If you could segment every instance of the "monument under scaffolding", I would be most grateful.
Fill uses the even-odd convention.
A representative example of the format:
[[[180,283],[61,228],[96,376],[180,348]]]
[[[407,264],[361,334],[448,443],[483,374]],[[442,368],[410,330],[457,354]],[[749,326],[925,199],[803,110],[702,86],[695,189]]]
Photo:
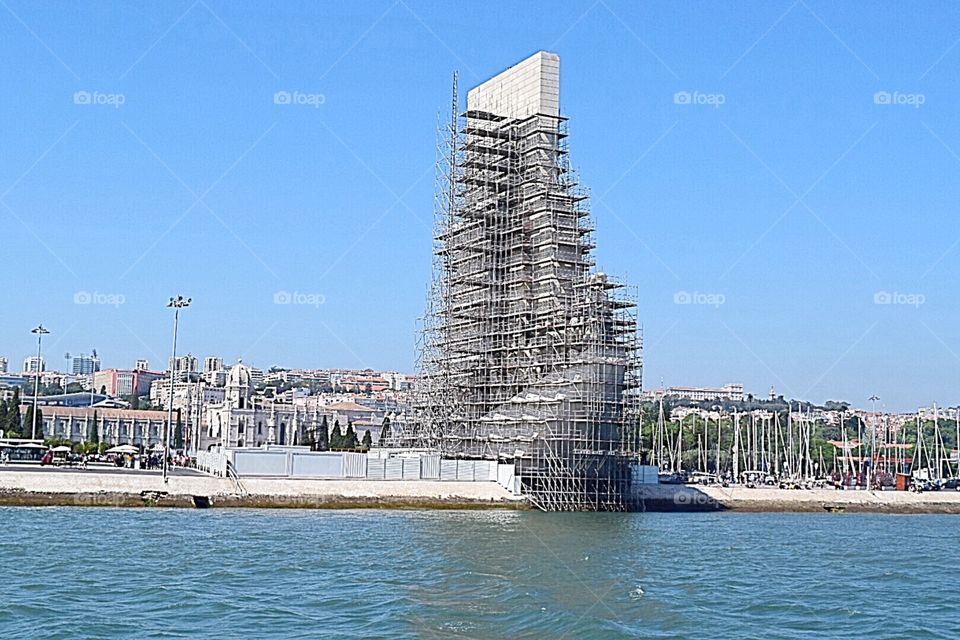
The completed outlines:
[[[434,275],[421,336],[418,384],[410,444],[439,447],[445,457],[487,459],[514,464],[523,491],[543,510],[623,510],[629,508],[631,464],[636,462],[639,436],[636,417],[641,370],[635,303],[624,295],[623,287],[595,268],[588,198],[569,167],[566,120],[559,112],[559,56],[541,51],[468,92],[466,112],[459,111],[455,76],[451,120],[441,129],[434,240]]]

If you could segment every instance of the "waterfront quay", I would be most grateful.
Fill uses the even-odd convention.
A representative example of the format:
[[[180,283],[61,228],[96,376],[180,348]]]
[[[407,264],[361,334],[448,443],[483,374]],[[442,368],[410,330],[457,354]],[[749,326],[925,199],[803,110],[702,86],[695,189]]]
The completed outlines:
[[[325,508],[532,509],[528,500],[509,491],[496,482],[416,480],[324,479],[245,477],[239,480],[214,476],[192,469],[174,469],[166,483],[158,472],[113,468],[59,469],[29,465],[0,466],[0,505],[39,506],[162,507],[206,508],[211,507],[296,508]],[[735,512],[916,513],[960,514],[960,491],[910,492],[822,489],[794,489],[650,484],[634,486],[635,511],[678,512],[731,511]]]
[[[251,477],[240,480],[217,477],[189,469],[174,469],[166,483],[159,472],[122,469],[56,469],[31,465],[9,465],[0,468],[0,505],[40,506],[44,505],[120,507],[166,506],[173,507],[340,508],[526,508],[526,503],[495,482],[432,481],[381,481],[361,479],[314,479]]]

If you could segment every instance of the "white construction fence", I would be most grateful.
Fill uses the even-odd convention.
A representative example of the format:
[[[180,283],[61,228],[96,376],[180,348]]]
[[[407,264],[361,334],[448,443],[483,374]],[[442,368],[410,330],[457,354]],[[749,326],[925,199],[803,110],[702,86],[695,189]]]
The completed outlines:
[[[515,494],[520,490],[514,476],[514,464],[499,464],[495,461],[477,460],[441,459],[439,453],[426,450],[374,450],[368,453],[340,452],[314,452],[305,447],[283,446],[267,446],[259,448],[227,449],[223,452],[198,452],[196,467],[214,475],[225,476],[229,465],[238,477],[265,477],[311,479],[423,480],[486,482],[497,482]]]

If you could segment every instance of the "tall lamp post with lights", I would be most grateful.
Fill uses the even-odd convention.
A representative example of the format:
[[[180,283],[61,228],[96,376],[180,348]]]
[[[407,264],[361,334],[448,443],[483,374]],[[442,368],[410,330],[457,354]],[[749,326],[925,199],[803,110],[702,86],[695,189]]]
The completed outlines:
[[[175,298],[171,297],[166,307],[174,309],[175,316],[173,336],[172,355],[170,366],[170,389],[168,407],[168,417],[164,437],[162,471],[164,483],[168,483],[168,466],[170,438],[173,426],[174,375],[175,377],[177,340],[179,316],[180,310],[189,306],[192,300],[191,298],[184,298],[181,294]]]
[[[36,439],[37,419],[37,410],[41,369],[41,352],[42,336],[50,333],[41,323],[35,328],[31,330],[31,333],[36,334],[38,340],[37,359],[35,363],[35,389],[33,401],[31,439]]]

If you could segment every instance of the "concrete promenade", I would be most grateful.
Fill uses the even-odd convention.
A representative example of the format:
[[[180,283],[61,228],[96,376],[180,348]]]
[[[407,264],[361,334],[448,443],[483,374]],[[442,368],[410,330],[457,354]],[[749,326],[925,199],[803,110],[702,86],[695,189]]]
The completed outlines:
[[[81,470],[12,465],[0,468],[0,505],[134,506],[304,508],[423,508],[446,509],[479,508],[530,509],[529,501],[512,495],[496,482],[477,482],[418,480],[403,481],[294,479],[280,478],[244,478],[241,482],[209,476],[190,469],[175,469],[165,485],[159,472],[105,468]],[[638,488],[639,510],[668,512],[725,511],[756,512],[864,512],[910,514],[929,513],[960,514],[960,491],[924,492],[805,490],[687,485],[643,485]]]
[[[647,511],[684,512],[703,511],[782,512],[857,512],[912,514],[927,513],[960,514],[960,491],[942,491],[921,493],[888,491],[863,491],[823,489],[804,490],[686,485],[644,485],[639,492],[641,508]]]
[[[0,471],[0,505],[151,506],[212,507],[329,508],[398,508],[411,507],[434,508],[526,508],[526,501],[516,497],[494,482],[323,480],[272,478],[244,478],[239,484],[232,480],[204,475],[188,470],[176,470],[165,485],[159,472],[81,470],[25,469],[19,470],[11,466]]]

